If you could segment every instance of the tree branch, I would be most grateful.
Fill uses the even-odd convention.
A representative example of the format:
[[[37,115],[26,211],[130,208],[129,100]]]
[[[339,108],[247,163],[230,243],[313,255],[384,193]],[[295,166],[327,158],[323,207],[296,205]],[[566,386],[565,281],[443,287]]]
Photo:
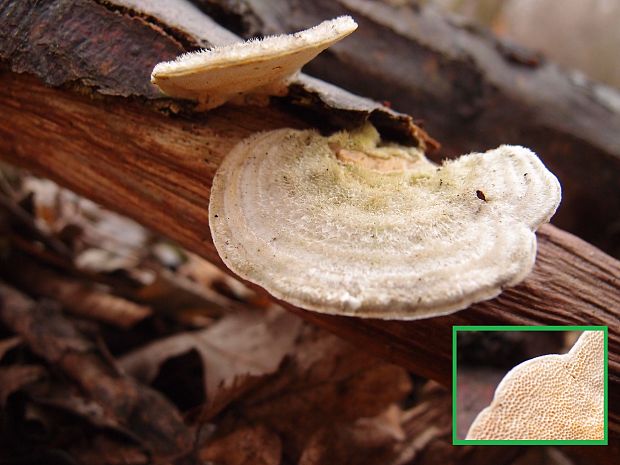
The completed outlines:
[[[4,109],[0,118],[0,155],[12,163],[31,169],[132,218],[177,241],[194,252],[223,267],[211,240],[208,223],[209,189],[217,166],[233,145],[253,132],[283,127],[305,127],[304,122],[275,108],[240,107],[226,106],[190,120],[183,117],[168,117],[143,107],[140,103],[111,98],[94,100],[70,91],[46,87],[36,78],[5,72],[0,75],[0,96]],[[449,316],[413,322],[369,320],[322,315],[286,306],[301,316],[420,374],[448,384],[451,377],[451,327],[456,324],[609,325],[610,428],[620,433],[620,327],[618,313],[620,306],[620,263],[582,240],[551,226],[545,226],[539,233],[539,252],[534,272],[519,286],[506,290],[497,298]]]
[[[0,157],[52,179],[108,207],[128,215],[223,267],[210,238],[207,213],[211,180],[222,159],[236,143],[254,132],[285,127],[300,128],[318,124],[316,118],[302,118],[308,112],[325,116],[336,126],[355,125],[368,118],[383,128],[386,134],[430,146],[431,140],[404,115],[395,114],[378,105],[346,96],[337,87],[312,89],[302,81],[290,97],[265,108],[224,106],[206,114],[192,114],[191,105],[161,98],[147,82],[153,64],[201,42],[193,39],[175,26],[147,15],[110,9],[110,3],[141,3],[137,0],[123,2],[58,0],[13,2],[0,0],[0,55],[5,67],[0,69]],[[378,353],[420,374],[449,384],[451,376],[451,327],[455,324],[534,324],[609,325],[610,429],[620,434],[620,263],[587,243],[550,225],[539,231],[539,253],[534,271],[521,285],[507,290],[495,299],[448,316],[414,322],[395,322],[326,316],[287,307],[309,321],[315,322],[356,343],[361,348]],[[612,174],[618,165],[608,157],[598,157],[596,163]],[[617,183],[615,189],[604,191],[607,198],[619,193]],[[583,174],[578,172],[572,174],[577,181]]]

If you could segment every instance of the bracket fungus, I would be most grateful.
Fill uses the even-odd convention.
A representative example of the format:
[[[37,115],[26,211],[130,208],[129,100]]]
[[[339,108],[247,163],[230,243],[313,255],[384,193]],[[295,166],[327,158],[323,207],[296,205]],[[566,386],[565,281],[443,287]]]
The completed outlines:
[[[314,27],[297,33],[272,36],[259,40],[252,40],[184,54],[173,61],[158,63],[152,71],[151,82],[155,84],[166,94],[173,97],[198,100],[202,110],[211,109],[240,96],[255,95],[282,95],[286,93],[288,83],[304,65],[328,47],[349,35],[358,27],[350,16],[342,16],[331,20],[325,21]]]
[[[376,129],[370,123],[362,128],[325,137],[313,130],[282,129],[256,134],[239,143],[225,158],[214,177],[208,218],[214,243],[225,264],[239,276],[259,285],[278,298],[298,306],[323,313],[390,319],[417,319],[450,313],[499,294],[503,287],[516,284],[526,276],[533,266],[536,248],[535,229],[553,215],[561,199],[559,183],[532,151],[519,146],[503,146],[485,153],[470,154],[438,165],[428,161],[420,149],[382,142]]]
[[[604,428],[604,373],[605,369],[604,350],[604,331],[584,331],[570,351],[563,355],[544,355],[521,363],[508,372],[496,389],[493,400],[490,405],[480,412],[470,427],[466,439],[471,440],[603,440],[605,435]]]

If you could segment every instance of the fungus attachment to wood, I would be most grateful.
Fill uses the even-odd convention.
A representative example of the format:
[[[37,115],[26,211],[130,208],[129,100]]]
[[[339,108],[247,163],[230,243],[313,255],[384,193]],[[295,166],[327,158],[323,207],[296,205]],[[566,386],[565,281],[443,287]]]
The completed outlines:
[[[485,153],[469,154],[438,166],[429,161],[419,149],[382,142],[376,129],[369,124],[358,130],[325,137],[312,130],[283,129],[257,134],[239,143],[226,157],[214,177],[210,203],[210,225],[214,243],[225,264],[239,276],[261,286],[276,297],[300,307],[324,313],[388,319],[416,319],[450,313],[464,308],[474,302],[495,297],[503,288],[520,282],[530,271],[535,260],[536,242],[534,230],[552,216],[560,201],[560,184],[531,150],[516,146],[503,146]]]
[[[604,425],[604,379],[605,365],[604,354],[605,334],[601,329],[583,332],[570,351],[563,355],[554,354],[537,357],[520,364],[507,373],[496,389],[492,403],[479,413],[469,429],[466,439],[471,440],[603,440],[605,436]]]
[[[285,95],[288,83],[304,65],[328,47],[349,35],[358,27],[350,16],[342,16],[322,23],[312,28],[292,34],[272,36],[259,40],[252,40],[181,55],[176,60],[157,64],[152,71],[151,82],[155,84],[166,94],[173,97],[198,100],[202,110],[211,109],[233,99],[247,98],[249,94],[256,96]]]

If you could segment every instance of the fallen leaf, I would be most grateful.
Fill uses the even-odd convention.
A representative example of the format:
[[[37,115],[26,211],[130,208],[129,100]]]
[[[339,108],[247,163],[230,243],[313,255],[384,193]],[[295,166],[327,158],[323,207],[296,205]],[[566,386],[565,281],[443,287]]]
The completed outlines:
[[[111,294],[107,288],[102,286],[96,286],[89,282],[65,276],[41,265],[25,256],[14,256],[11,261],[13,272],[10,277],[12,282],[33,294],[56,300],[68,311],[79,316],[104,322],[124,329],[128,329],[152,314],[151,308]]]
[[[70,454],[78,463],[92,465],[145,465],[153,462],[149,458],[148,454],[138,448],[134,445],[122,443],[121,441],[102,435],[97,435],[90,441],[85,444],[72,444],[69,449]]]
[[[79,389],[86,402],[85,410],[92,409],[93,413],[90,418],[105,419],[105,424],[118,425],[121,433],[130,432],[131,437],[154,455],[163,458],[183,456],[191,453],[193,444],[193,433],[183,422],[179,412],[158,392],[118,372],[114,366],[97,352],[94,345],[78,332],[73,324],[54,308],[39,305],[14,289],[0,283],[0,321],[22,338],[34,354],[44,359],[58,370]]]
[[[423,462],[425,456],[432,457],[441,457],[444,452],[453,457],[455,451],[451,443],[451,428],[452,424],[451,407],[451,393],[442,386],[433,381],[426,381],[417,395],[415,404],[403,413],[402,418],[403,427],[407,440],[403,442],[399,450],[398,458],[394,463],[414,463]],[[436,452],[429,454],[426,453],[437,444]],[[436,463],[442,463],[441,458]],[[435,463],[432,459],[428,463]]]
[[[400,449],[397,459],[394,464],[421,465],[477,465],[482,464],[509,465],[527,449],[519,446],[459,447],[453,447],[452,442],[452,396],[449,390],[433,381],[426,381],[417,395],[415,404],[403,413],[403,428],[407,437]]]
[[[178,334],[152,343],[128,354],[120,359],[120,366],[134,377],[148,383],[154,379],[163,363],[170,358],[195,349],[200,355],[203,363],[204,385],[208,406],[202,420],[210,418],[245,390],[253,381],[275,372],[286,355],[291,351],[302,324],[300,319],[278,307],[274,307],[266,311],[247,311],[231,313],[205,330]]]
[[[235,278],[224,272],[208,261],[192,253],[187,253],[187,261],[179,267],[177,271],[179,276],[186,277],[206,288],[214,289],[222,295],[234,300],[250,304],[261,308],[265,308],[273,304],[266,302],[263,296],[259,295]]]
[[[69,225],[78,226],[82,231],[80,239],[82,243],[80,249],[86,254],[78,260],[84,268],[96,271],[110,271],[120,268],[129,268],[137,265],[143,252],[150,233],[135,221],[106,209],[89,200],[61,187],[52,181],[28,176],[23,179],[23,189],[34,194],[35,219],[40,227],[49,234],[56,235]]]
[[[378,416],[391,405],[404,399],[411,392],[411,383],[407,372],[403,369],[380,360],[330,334],[310,326],[305,326],[301,337],[285,366],[266,383],[257,387],[234,404],[230,421],[241,418],[247,421],[266,425],[281,436],[286,457],[299,457],[309,437],[327,425],[350,425],[360,418]]]
[[[201,449],[199,456],[202,460],[209,461],[221,465],[279,465],[281,460],[281,452],[282,446],[278,436],[264,427],[259,425],[252,426],[248,425],[239,428],[229,434],[214,439]]]
[[[323,465],[345,463],[349,465],[385,465],[394,463],[394,459],[397,455],[397,450],[405,438],[400,423],[400,411],[396,406],[392,406],[383,413],[373,418],[362,418],[351,424],[330,424],[320,429],[311,436],[307,442],[297,465]]]
[[[134,295],[136,299],[152,306],[160,313],[175,314],[179,312],[190,310],[199,310],[207,317],[216,317],[224,315],[232,310],[240,310],[245,309],[242,303],[229,298],[208,287],[203,286],[177,273],[164,269],[160,269],[154,281],[136,291]]]
[[[7,353],[21,344],[21,338],[17,337],[11,337],[6,339],[0,340],[0,362]]]
[[[0,406],[5,407],[8,397],[25,386],[36,381],[45,376],[46,372],[45,368],[39,365],[12,365],[7,367],[0,367]]]

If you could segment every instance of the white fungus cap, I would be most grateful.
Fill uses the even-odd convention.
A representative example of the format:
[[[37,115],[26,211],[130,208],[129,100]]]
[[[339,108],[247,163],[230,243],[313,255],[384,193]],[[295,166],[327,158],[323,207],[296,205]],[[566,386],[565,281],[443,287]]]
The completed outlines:
[[[520,364],[507,373],[496,389],[492,403],[479,413],[469,429],[466,439],[473,440],[604,440],[604,331],[594,331],[584,331],[570,351],[563,355],[554,354],[537,357]]]
[[[269,94],[282,94],[286,89],[287,80],[294,76],[302,67],[331,45],[347,36],[357,28],[355,21],[349,16],[342,16],[322,23],[312,28],[292,34],[280,35],[217,47],[211,49],[183,54],[173,61],[159,63],[152,70],[151,81],[169,96],[198,100],[203,104],[203,108],[212,108],[240,95],[250,92]]]
[[[375,128],[369,125],[360,130],[324,137],[312,130],[301,131],[285,129],[256,134],[238,144],[226,157],[214,177],[210,203],[210,225],[214,243],[225,264],[239,276],[261,286],[276,297],[300,307],[324,313],[391,319],[416,319],[450,313],[499,294],[503,288],[520,282],[530,271],[535,260],[536,242],[534,230],[552,216],[561,200],[560,184],[532,151],[518,146],[502,146],[489,152],[466,155],[438,166],[427,160],[419,149],[382,143]]]

